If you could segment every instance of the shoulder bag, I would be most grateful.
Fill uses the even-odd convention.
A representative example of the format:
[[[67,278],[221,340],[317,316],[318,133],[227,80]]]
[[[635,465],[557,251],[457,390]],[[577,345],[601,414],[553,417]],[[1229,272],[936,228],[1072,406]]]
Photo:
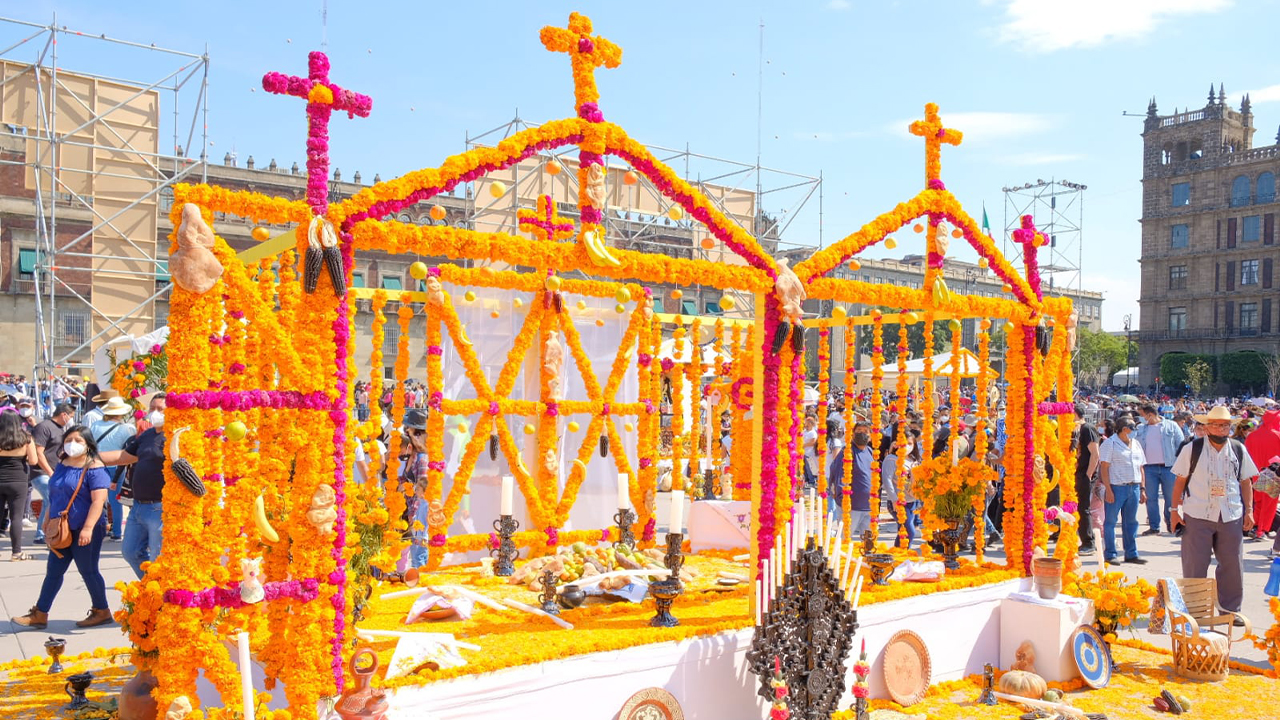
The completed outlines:
[[[47,518],[44,525],[45,542],[49,548],[60,559],[63,555],[57,551],[71,547],[73,540],[73,533],[69,526],[68,514],[84,482],[87,473],[89,462],[85,463],[75,490],[66,508],[55,517],[51,513]]]

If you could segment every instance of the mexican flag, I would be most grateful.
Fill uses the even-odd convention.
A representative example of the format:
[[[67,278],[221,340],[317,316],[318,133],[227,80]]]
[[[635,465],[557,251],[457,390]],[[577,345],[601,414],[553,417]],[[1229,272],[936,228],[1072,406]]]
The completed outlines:
[[[991,231],[988,217],[984,201],[983,205],[982,218],[982,231],[989,237],[991,237]]]

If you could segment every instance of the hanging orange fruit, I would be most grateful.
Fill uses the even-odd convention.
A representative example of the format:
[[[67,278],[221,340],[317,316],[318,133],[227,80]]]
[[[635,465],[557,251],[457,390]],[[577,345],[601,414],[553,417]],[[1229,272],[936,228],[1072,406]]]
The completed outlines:
[[[983,269],[987,269],[989,267],[989,263],[988,259],[984,257],[980,257],[978,261],[978,266]]]
[[[500,181],[495,181],[490,184],[489,189],[490,194],[495,198],[501,198],[507,192],[506,184]]]
[[[952,237],[958,239],[963,237],[963,232],[960,228],[956,228],[952,230]]]
[[[723,310],[733,310],[736,305],[735,299],[731,296],[726,295],[721,298],[719,305]]]
[[[411,264],[409,269],[411,277],[417,280],[422,280],[426,278],[428,273],[428,267],[425,263],[418,261]]]
[[[624,184],[629,185],[635,185],[638,181],[638,175],[633,171],[628,171],[623,175],[623,180]]]
[[[847,313],[846,309],[842,306],[837,305],[832,309],[831,316],[834,319],[844,319],[847,317]]]
[[[895,238],[890,237],[885,239],[884,244],[885,248],[891,250],[896,248],[897,243]]]
[[[440,221],[445,219],[446,215],[446,211],[444,207],[440,205],[433,205],[429,211],[429,215],[433,220]]]
[[[861,264],[859,260],[855,259],[850,259],[848,262],[848,266],[851,271],[857,271],[861,268]]]
[[[678,205],[673,205],[668,210],[667,214],[670,219],[678,221],[682,219],[684,214],[683,208]]]
[[[552,160],[546,163],[546,172],[553,176],[557,175],[562,171],[562,166],[557,160]]]
[[[253,239],[259,242],[267,240],[270,236],[270,232],[266,227],[259,226],[252,229],[252,235]]]
[[[675,300],[678,300],[682,298],[683,294],[682,290],[678,289],[673,289],[670,293],[670,297]]]
[[[716,245],[716,241],[710,237],[706,237],[701,240],[701,244],[702,248],[706,250],[710,250],[714,249]]]
[[[922,233],[924,229],[923,225],[917,222],[913,227],[913,231],[916,233]]]

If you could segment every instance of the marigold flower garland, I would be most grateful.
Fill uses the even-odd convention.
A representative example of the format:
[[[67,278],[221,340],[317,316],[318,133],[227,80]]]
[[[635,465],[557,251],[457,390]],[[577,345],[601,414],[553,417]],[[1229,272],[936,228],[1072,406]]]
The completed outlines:
[[[870,435],[872,439],[872,461],[871,465],[872,481],[871,504],[872,528],[878,533],[879,520],[882,506],[881,492],[884,485],[880,446],[882,436],[883,394],[883,315],[878,309],[871,312],[872,320],[872,358]]]
[[[830,329],[822,326],[818,333],[817,355],[818,359],[818,385],[816,462],[817,486],[818,496],[825,501],[828,489],[828,479],[825,471],[827,454],[827,415],[830,375],[829,371],[830,359]]]

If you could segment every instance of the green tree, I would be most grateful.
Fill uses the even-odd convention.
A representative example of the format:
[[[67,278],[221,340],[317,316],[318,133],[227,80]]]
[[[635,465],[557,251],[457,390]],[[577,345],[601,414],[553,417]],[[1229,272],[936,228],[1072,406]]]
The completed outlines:
[[[1186,378],[1186,383],[1194,395],[1199,396],[1212,380],[1213,372],[1212,367],[1203,358],[1197,357],[1195,361],[1185,367],[1184,371]]]
[[[1160,375],[1162,384],[1177,387],[1190,387],[1187,369],[1198,362],[1202,362],[1210,368],[1210,374],[1204,385],[1213,380],[1213,368],[1216,364],[1216,358],[1211,355],[1202,355],[1187,353],[1176,352],[1164,355],[1160,362]]]
[[[1268,380],[1265,358],[1270,357],[1255,351],[1240,351],[1225,354],[1219,357],[1219,379],[1223,382],[1230,384],[1234,391],[1256,391],[1267,386]]]
[[[1095,331],[1081,327],[1077,333],[1079,374],[1082,380],[1095,385],[1105,385],[1107,381],[1106,373],[1114,373],[1126,368],[1130,348],[1125,339],[1102,331]],[[1132,349],[1136,355],[1137,346],[1134,342]]]

